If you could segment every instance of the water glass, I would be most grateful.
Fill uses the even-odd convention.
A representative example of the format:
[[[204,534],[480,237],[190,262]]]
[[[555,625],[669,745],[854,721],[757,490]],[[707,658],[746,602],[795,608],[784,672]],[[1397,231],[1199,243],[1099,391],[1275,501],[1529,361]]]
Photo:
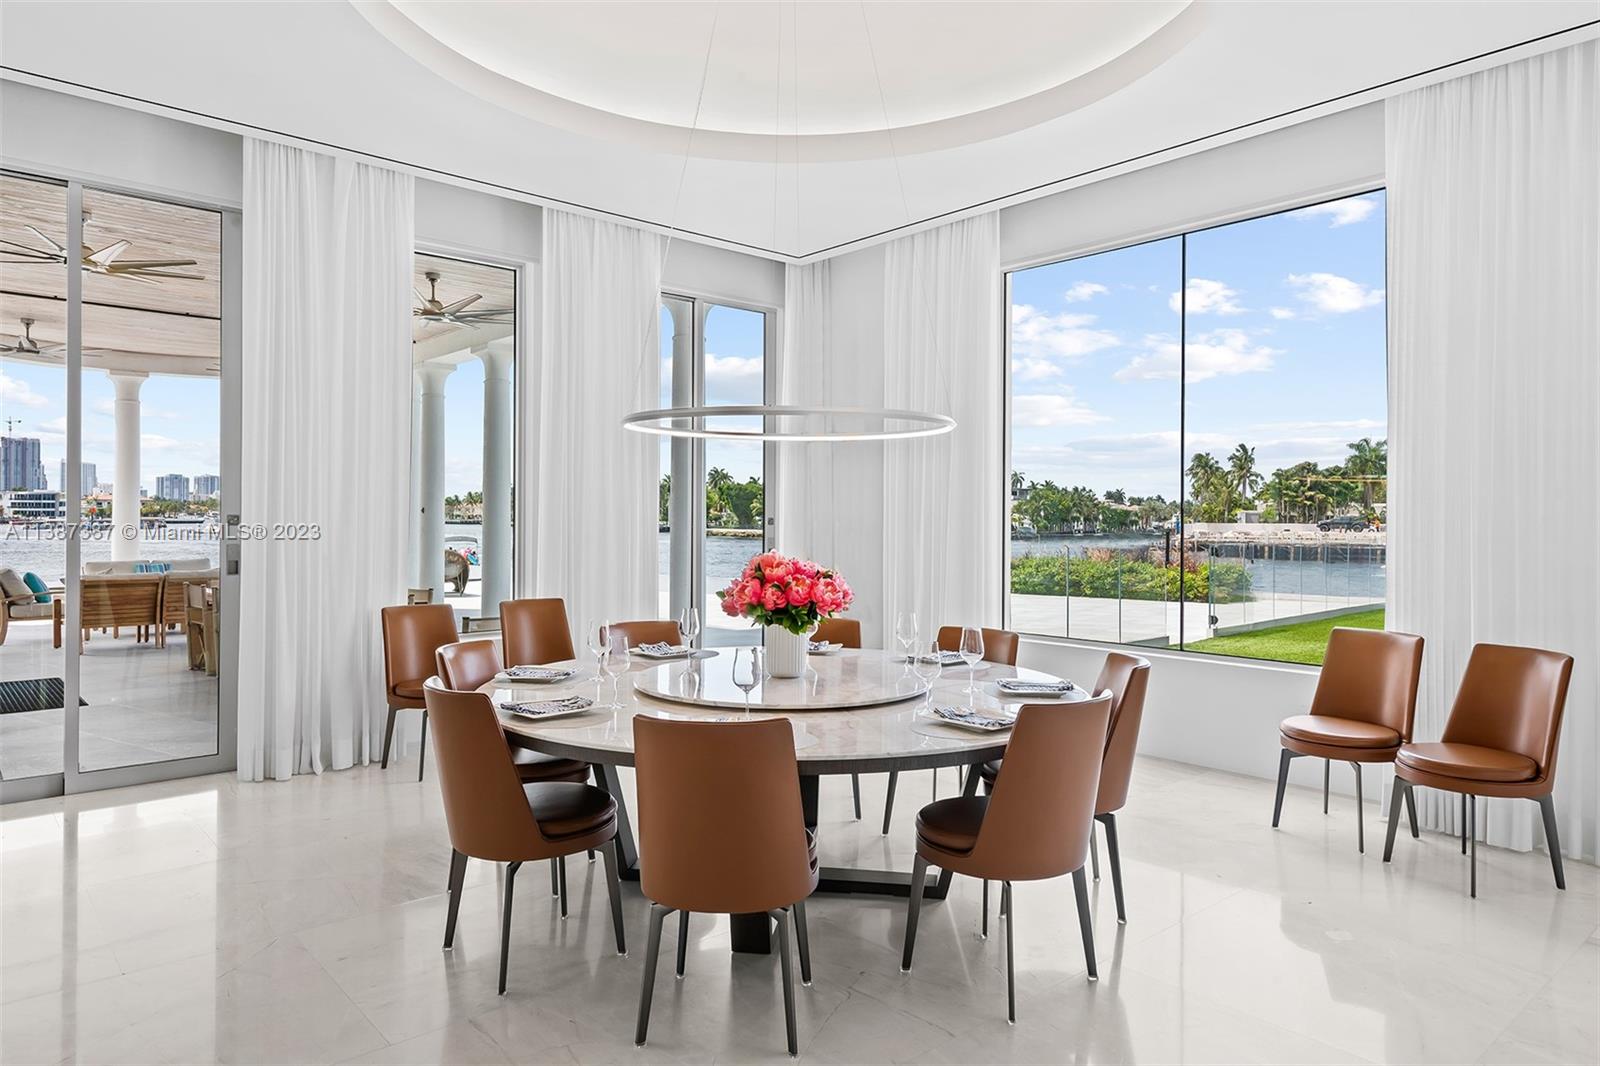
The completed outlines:
[[[609,709],[620,709],[620,676],[628,670],[630,663],[628,639],[625,634],[619,631],[614,631],[607,627],[607,645],[601,656],[601,665],[606,675],[611,677],[613,693]]]
[[[746,715],[751,712],[750,694],[762,679],[762,649],[758,647],[735,647],[731,667],[732,681],[744,694]]]
[[[912,657],[911,668],[915,676],[927,686],[924,696],[924,706],[930,705],[933,685],[938,681],[942,674],[942,664],[939,645],[934,641],[925,646],[919,645]]]
[[[918,622],[916,613],[912,611],[902,611],[897,614],[895,629],[895,637],[905,655],[909,656],[918,642]]]
[[[590,620],[584,624],[586,647],[596,663],[596,680],[600,678],[603,672],[602,660],[609,646],[609,633],[610,627],[608,622]]]
[[[678,626],[683,643],[691,649],[695,648],[695,641],[701,630],[700,618],[698,609],[694,607],[686,607],[680,613],[678,620]]]
[[[959,648],[959,656],[969,669],[969,679],[966,693],[970,697],[975,696],[975,666],[982,661],[984,654],[984,642],[981,628],[963,627]]]

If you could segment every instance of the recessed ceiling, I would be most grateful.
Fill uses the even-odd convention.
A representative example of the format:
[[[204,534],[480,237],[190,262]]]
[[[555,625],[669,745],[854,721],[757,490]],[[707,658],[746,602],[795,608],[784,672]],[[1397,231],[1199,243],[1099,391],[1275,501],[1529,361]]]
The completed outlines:
[[[1189,1],[1041,3],[570,3],[441,3],[395,0],[389,6],[452,55],[447,65],[414,34],[400,31],[375,3],[364,7],[377,26],[420,61],[445,74],[487,87],[490,74],[527,88],[515,101],[529,115],[584,132],[646,134],[625,124],[595,121],[600,115],[652,125],[765,138],[786,133],[808,138],[907,129],[988,113],[986,122],[963,124],[967,140],[1002,132],[1000,125],[1029,121],[1005,112],[1111,65],[1147,43],[1190,6]],[[1024,108],[1038,121],[1060,109]],[[1101,80],[1101,94],[1118,83]]]

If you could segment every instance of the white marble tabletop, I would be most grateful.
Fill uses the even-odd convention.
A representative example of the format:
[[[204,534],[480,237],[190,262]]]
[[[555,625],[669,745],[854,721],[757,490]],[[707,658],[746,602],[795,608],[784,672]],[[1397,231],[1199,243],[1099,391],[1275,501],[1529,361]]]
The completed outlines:
[[[967,695],[968,674],[965,667],[946,668],[926,698],[919,694],[923,684],[894,656],[884,652],[848,650],[809,658],[807,678],[768,682],[751,693],[773,706],[751,710],[749,718],[787,717],[792,725],[802,774],[867,772],[968,764],[1002,756],[1010,732],[980,734],[928,720],[926,703],[1013,712],[1023,704],[1087,700],[1087,694],[1077,686],[1061,699],[1004,696],[994,685],[999,678],[1052,680],[1054,675],[991,663],[977,669],[975,694]],[[633,717],[643,714],[667,719],[744,720],[743,693],[732,687],[737,705],[723,706],[732,652],[725,648],[717,658],[698,661],[703,681],[716,704],[691,704],[684,677],[691,664],[638,662],[619,679],[619,707],[611,708],[611,679],[596,678],[592,664],[580,664],[577,679],[554,685],[493,683],[482,687],[496,702],[531,701],[579,694],[597,698],[595,707],[579,715],[537,722],[500,710],[502,725],[520,744],[550,754],[616,765],[633,765]],[[872,691],[875,706],[807,710],[807,692],[829,700]],[[672,701],[648,693],[647,688],[671,689]],[[906,695],[885,704],[899,684]]]

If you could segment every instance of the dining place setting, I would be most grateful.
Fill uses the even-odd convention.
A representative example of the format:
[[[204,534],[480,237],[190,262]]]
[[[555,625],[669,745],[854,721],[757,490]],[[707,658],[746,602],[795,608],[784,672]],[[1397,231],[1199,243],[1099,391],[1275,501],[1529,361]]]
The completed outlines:
[[[635,881],[652,906],[636,1042],[645,1043],[664,918],[677,914],[677,976],[683,976],[690,915],[727,914],[731,953],[781,955],[790,1052],[794,1052],[794,991],[790,977],[791,927],[805,986],[811,966],[804,900],[816,895],[905,900],[904,966],[910,968],[920,908],[945,899],[957,872],[983,880],[982,934],[989,932],[989,881],[1001,882],[1001,912],[1011,918],[1010,880],[1098,872],[1098,856],[1090,854],[1103,759],[1116,705],[1141,702],[1147,663],[1126,655],[1127,669],[1087,690],[1074,681],[1018,665],[1018,635],[972,624],[926,627],[915,611],[897,612],[889,650],[867,647],[860,622],[848,614],[855,595],[841,575],[810,561],[761,551],[718,596],[726,616],[750,620],[761,641],[706,649],[698,610],[686,607],[676,619],[590,619],[574,630],[561,598],[502,601],[500,639],[444,640],[427,649],[429,604],[384,609],[386,660],[392,671],[434,657],[435,671],[421,682],[426,743],[431,732],[451,839],[451,897],[445,942],[451,945],[465,864],[471,857],[506,863],[500,991],[505,991],[515,870],[528,861],[547,861],[562,917],[567,913],[566,858],[581,853],[604,862],[617,951],[626,952],[622,883]],[[822,860],[819,809],[826,779],[849,780],[856,819],[861,819],[860,779],[887,774],[883,832],[887,836],[900,773],[933,770],[933,796],[916,817],[917,852],[909,870],[832,865]],[[1091,979],[1095,965],[1086,903],[1080,893],[1079,915]],[[955,790],[939,796],[940,768],[954,769]],[[636,780],[631,810],[621,773],[630,769]],[[391,700],[412,688],[390,676]]]

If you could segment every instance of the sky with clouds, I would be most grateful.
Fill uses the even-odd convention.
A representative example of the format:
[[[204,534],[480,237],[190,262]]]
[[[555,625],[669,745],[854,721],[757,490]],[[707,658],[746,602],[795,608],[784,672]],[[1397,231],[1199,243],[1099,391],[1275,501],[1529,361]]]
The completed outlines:
[[[1174,237],[1011,274],[1012,466],[1030,479],[1177,499],[1180,470],[1197,449],[1221,459],[1240,441],[1254,447],[1261,473],[1308,459],[1325,464],[1343,460],[1349,440],[1386,437],[1385,243],[1384,196],[1377,192],[1196,232],[1187,237],[1187,283],[1183,238]],[[1180,456],[1180,397],[1187,391],[1187,450]],[[1182,332],[1179,307],[1187,305],[1188,323]]]
[[[758,405],[764,403],[765,345],[765,315],[761,312],[713,304],[706,308],[704,331],[705,364],[704,368],[705,404]],[[722,467],[738,481],[762,477],[762,448],[761,444],[707,440],[705,470]],[[663,307],[660,315],[659,332],[661,348],[660,381],[660,406],[674,406],[672,392],[672,347],[673,325],[670,313]],[[670,473],[670,440],[663,438],[660,450],[662,475]]]

